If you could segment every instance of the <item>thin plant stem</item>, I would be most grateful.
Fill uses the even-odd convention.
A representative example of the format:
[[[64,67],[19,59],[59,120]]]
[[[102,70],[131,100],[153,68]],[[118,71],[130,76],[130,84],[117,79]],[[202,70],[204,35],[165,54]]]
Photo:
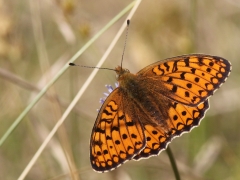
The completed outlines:
[[[174,157],[170,148],[170,146],[168,146],[168,148],[166,150],[167,153],[171,164],[172,168],[173,169],[176,180],[180,180],[181,178],[180,179],[180,175],[178,171],[178,170]]]
[[[63,67],[46,85],[37,95],[34,100],[30,102],[30,103],[22,112],[18,117],[8,129],[4,134],[0,140],[0,146],[1,146],[13,131],[26,115],[34,106],[41,98],[46,92],[58,79],[69,67],[68,63],[73,62],[91,45],[108,29],[124,15],[133,7],[136,2],[137,1],[133,1],[126,7],[117,15],[104,27],[91,39],[69,60]]]

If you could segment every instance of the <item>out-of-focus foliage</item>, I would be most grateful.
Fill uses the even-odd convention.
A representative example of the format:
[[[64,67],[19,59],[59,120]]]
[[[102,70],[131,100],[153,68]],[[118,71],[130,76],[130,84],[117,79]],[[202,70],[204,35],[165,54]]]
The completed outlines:
[[[174,140],[170,145],[176,159],[182,179],[240,179],[239,169],[240,165],[240,100],[239,96],[240,86],[239,80],[240,72],[240,4],[235,0],[200,0],[188,0],[184,1],[174,0],[142,1],[131,22],[123,65],[134,73],[153,62],[166,58],[179,55],[193,53],[201,53],[221,56],[231,61],[233,68],[231,75],[227,81],[210,100],[211,107],[201,125],[190,133]],[[77,51],[108,22],[130,2],[125,0],[121,1],[112,1],[108,0],[98,1],[58,0],[23,0],[19,1],[13,0],[4,1],[0,0],[0,7],[0,109],[0,133],[1,137],[36,94]],[[94,179],[139,179],[175,179],[165,151],[156,157],[145,160],[128,162],[112,172],[101,174],[93,172],[89,160],[89,140],[93,124],[97,115],[96,109],[100,108],[99,99],[106,91],[105,84],[115,84],[115,75],[113,71],[100,70],[88,89],[62,127],[54,137],[29,173],[26,179],[68,179],[72,178],[85,180]],[[12,180],[18,177],[71,101],[93,69],[85,68],[70,68],[48,92],[49,96],[44,96],[19,125],[0,148],[0,179]],[[125,19],[121,19],[97,40],[79,59],[76,63],[91,66],[95,66]],[[125,36],[122,36],[103,67],[113,68],[120,64]],[[75,176],[69,173],[69,164],[73,169]],[[67,155],[70,159],[69,163],[65,160]],[[48,98],[51,94],[55,98]]]

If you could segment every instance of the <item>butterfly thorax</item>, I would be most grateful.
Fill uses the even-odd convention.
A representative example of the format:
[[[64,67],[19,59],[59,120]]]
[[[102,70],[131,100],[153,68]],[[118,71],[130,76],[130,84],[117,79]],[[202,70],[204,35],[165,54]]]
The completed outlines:
[[[117,79],[119,83],[119,90],[123,92],[124,95],[125,93],[127,98],[128,96],[128,101],[136,101],[133,103],[136,103],[142,112],[143,111],[145,115],[146,113],[146,117],[142,119],[142,123],[147,125],[150,121],[153,125],[157,125],[161,124],[162,126],[166,126],[165,121],[168,117],[168,116],[167,112],[163,110],[168,108],[168,106],[167,99],[163,97],[161,102],[157,101],[158,97],[153,92],[154,88],[153,86],[147,87],[151,84],[148,84],[149,80],[147,77],[130,73],[129,69],[124,69],[119,66],[116,68],[117,78]]]

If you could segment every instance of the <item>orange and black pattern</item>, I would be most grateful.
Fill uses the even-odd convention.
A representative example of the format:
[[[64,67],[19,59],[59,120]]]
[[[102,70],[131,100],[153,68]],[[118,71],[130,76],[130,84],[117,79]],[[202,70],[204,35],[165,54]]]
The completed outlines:
[[[138,160],[142,158],[147,158],[151,156],[157,155],[168,146],[166,145],[171,142],[172,139],[179,136],[183,133],[189,132],[192,128],[198,125],[199,125],[200,121],[204,116],[206,111],[209,107],[209,104],[207,99],[204,103],[202,103],[196,107],[191,107],[187,106],[174,102],[172,104],[171,108],[169,108],[169,114],[171,114],[171,116],[166,120],[170,129],[171,129],[168,134],[164,133],[161,127],[157,126],[152,126],[148,124],[147,123],[144,127],[144,133],[146,137],[146,145],[144,149],[138,154],[134,156],[134,160]]]
[[[127,102],[124,95],[117,89],[112,92],[104,103],[105,107],[101,109],[98,115],[96,123],[93,128],[91,140],[90,145],[90,157],[93,168],[98,171],[104,171],[109,170],[115,168],[127,160],[131,159],[144,148],[146,144],[144,132],[142,131],[143,127],[141,123],[138,118],[139,109],[134,106],[135,105]]]
[[[136,74],[132,74],[127,70],[117,66],[116,71],[118,77],[119,87],[114,90],[107,98],[101,108],[92,131],[90,142],[90,158],[93,169],[98,172],[105,172],[114,169],[130,159],[138,160],[142,158],[147,158],[151,156],[157,155],[166,148],[173,138],[177,137],[186,132],[188,132],[194,127],[198,126],[201,120],[209,107],[209,103],[208,99],[226,80],[231,70],[231,66],[230,62],[220,57],[207,55],[194,54],[190,55],[185,55],[172,58],[157,62],[146,67]]]

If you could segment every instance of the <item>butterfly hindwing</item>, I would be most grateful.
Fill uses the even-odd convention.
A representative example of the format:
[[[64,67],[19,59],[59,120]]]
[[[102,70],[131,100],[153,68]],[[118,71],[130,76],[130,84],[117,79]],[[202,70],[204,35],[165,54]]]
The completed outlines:
[[[145,137],[142,126],[139,120],[138,115],[138,109],[131,103],[125,101],[130,98],[125,94],[118,88],[111,93],[105,101],[100,110],[97,119],[93,128],[90,143],[90,158],[92,166],[96,171],[103,172],[108,171],[117,167],[126,161],[131,159],[137,154],[145,147],[146,142]]]
[[[148,124],[143,125],[147,143],[145,148],[137,155],[134,158],[134,160],[138,160],[143,158],[147,158],[151,156],[158,155],[162,150],[166,149],[167,145],[167,144],[171,142],[172,138],[179,136],[184,133],[189,131],[194,127],[196,127],[204,116],[209,107],[209,104],[207,99],[206,101],[202,103],[195,107],[191,107],[180,104],[181,103],[172,102],[172,104],[168,111],[169,115],[169,117],[166,121],[168,125],[168,127],[172,130],[168,133],[164,133],[163,129],[159,126],[155,126]]]
[[[162,61],[160,61],[146,67],[136,74],[139,75],[149,77],[155,82],[156,86],[160,85],[159,86],[159,93],[163,94],[169,98],[180,103],[190,106],[195,106],[204,101],[210,96],[214,93],[214,91],[220,87],[222,83],[224,83],[229,74],[231,70],[231,66],[230,62],[220,57],[207,55],[195,54],[190,55],[185,55],[167,59]]]

